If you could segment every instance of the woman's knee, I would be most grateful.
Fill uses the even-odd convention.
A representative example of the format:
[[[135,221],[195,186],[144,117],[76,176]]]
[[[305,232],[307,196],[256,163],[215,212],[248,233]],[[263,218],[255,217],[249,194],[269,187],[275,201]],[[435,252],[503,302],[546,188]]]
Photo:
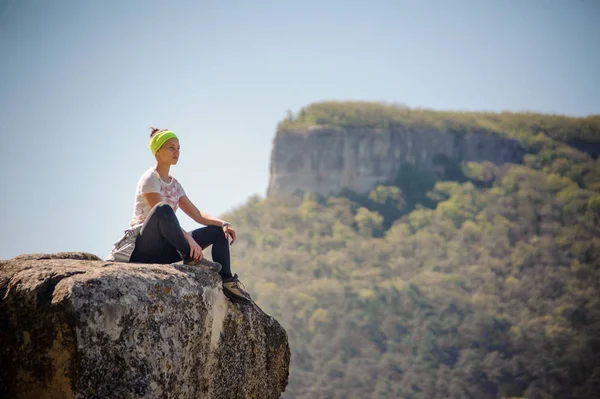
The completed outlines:
[[[160,215],[174,214],[174,211],[172,207],[165,201],[161,201],[154,206],[151,211],[152,213]]]
[[[207,226],[211,233],[212,234],[216,237],[215,241],[222,240],[226,241],[227,240],[224,233],[222,228],[218,226]]]

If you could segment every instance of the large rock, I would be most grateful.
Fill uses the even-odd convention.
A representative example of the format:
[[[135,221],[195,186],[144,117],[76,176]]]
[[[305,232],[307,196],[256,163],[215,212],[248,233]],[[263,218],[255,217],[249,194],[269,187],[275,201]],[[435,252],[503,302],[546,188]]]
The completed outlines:
[[[424,170],[438,172],[440,159],[455,162],[476,162],[487,161],[500,165],[507,163],[520,163],[525,152],[517,140],[485,133],[454,133],[434,131],[422,131],[396,127],[390,129],[348,128],[325,126],[315,126],[305,131],[289,130],[279,130],[274,141],[271,154],[270,177],[268,195],[291,195],[308,192],[326,195],[339,193],[343,189],[349,189],[359,193],[365,193],[378,184],[394,179],[403,165],[412,165]]]
[[[107,263],[92,254],[77,253],[27,255],[0,262],[0,398],[250,398],[279,398],[288,383],[290,355],[286,332],[278,322],[255,305],[240,305],[229,302],[223,294],[219,277],[216,273],[188,266]]]

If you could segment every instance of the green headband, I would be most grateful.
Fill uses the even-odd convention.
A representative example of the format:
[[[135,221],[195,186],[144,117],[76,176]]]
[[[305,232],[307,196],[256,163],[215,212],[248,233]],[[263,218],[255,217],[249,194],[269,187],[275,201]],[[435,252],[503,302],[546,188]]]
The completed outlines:
[[[176,134],[171,131],[162,131],[155,134],[150,140],[149,147],[153,155],[160,149],[165,142],[172,138],[177,138]]]

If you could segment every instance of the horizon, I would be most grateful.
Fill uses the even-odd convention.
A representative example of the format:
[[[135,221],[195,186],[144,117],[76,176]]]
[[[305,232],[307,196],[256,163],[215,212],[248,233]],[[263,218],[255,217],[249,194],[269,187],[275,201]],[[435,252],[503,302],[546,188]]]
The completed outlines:
[[[410,106],[400,102],[370,100],[372,101],[366,101],[358,99],[341,99],[339,100],[334,99],[322,100],[313,101],[301,107],[296,111],[290,110],[295,115],[302,109],[314,104],[329,103],[358,103],[381,104],[387,106],[396,107],[401,109],[404,108],[412,110],[420,110],[436,112],[477,113],[506,114],[530,114],[548,116],[555,116],[566,117],[576,119],[585,119],[595,117],[600,117],[600,110],[597,112],[583,115],[562,113],[560,112],[545,112],[533,110],[528,110],[524,109],[520,110],[510,110],[512,109],[500,110],[470,109],[455,109],[451,108],[441,109],[424,106]],[[280,121],[284,119],[285,118],[281,118]]]

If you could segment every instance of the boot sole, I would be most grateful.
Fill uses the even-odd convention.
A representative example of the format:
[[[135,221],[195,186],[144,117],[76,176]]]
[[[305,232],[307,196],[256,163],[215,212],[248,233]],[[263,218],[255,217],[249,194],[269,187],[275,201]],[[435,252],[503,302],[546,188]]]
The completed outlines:
[[[232,293],[225,289],[223,289],[223,292],[225,296],[233,302],[237,303],[242,304],[248,305],[252,303],[252,301],[244,297],[240,297]]]

